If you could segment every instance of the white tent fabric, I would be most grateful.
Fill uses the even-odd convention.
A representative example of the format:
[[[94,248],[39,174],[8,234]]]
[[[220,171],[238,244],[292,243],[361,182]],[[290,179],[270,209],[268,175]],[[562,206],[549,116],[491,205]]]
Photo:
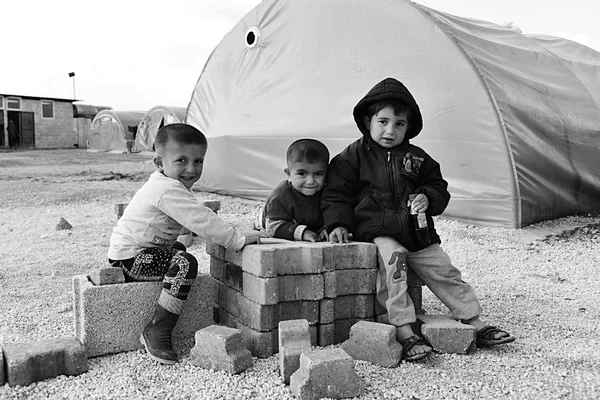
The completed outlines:
[[[161,127],[169,124],[182,122],[185,120],[186,108],[184,107],[170,107],[159,105],[148,110],[139,123],[138,126],[136,138],[136,148],[141,151],[153,151],[153,146],[156,134]]]
[[[263,200],[284,177],[285,151],[294,140],[303,137],[316,137],[325,143],[333,156],[361,135],[352,118],[352,108],[374,84],[389,76],[404,82],[419,104],[424,118],[424,130],[413,140],[439,162],[453,198],[443,216],[478,225],[517,228],[539,221],[600,209],[600,53],[565,39],[524,35],[493,23],[453,16],[404,0],[264,0],[237,23],[214,50],[199,77],[189,105],[186,121],[206,133],[210,143],[200,189]]]
[[[88,137],[89,143],[89,151],[119,152],[126,151],[127,147],[126,144],[127,140],[133,141],[133,130],[137,129],[137,126],[145,113],[144,111],[125,111],[103,110],[96,115],[92,121]]]

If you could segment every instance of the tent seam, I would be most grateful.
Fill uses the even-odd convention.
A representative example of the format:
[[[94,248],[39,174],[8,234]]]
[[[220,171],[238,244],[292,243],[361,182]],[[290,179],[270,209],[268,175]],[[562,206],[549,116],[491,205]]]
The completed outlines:
[[[518,175],[515,162],[513,155],[513,150],[509,140],[508,139],[507,131],[504,119],[501,114],[499,107],[495,98],[486,79],[475,60],[471,56],[459,42],[455,35],[444,28],[439,21],[438,17],[430,13],[422,6],[410,1],[412,5],[421,10],[431,18],[432,22],[450,38],[465,55],[470,61],[473,66],[476,70],[479,77],[486,89],[488,95],[491,100],[500,124],[508,153],[513,176],[514,187],[517,199],[516,203],[517,213],[517,227],[521,229],[522,221],[522,215],[521,196],[518,181]]]

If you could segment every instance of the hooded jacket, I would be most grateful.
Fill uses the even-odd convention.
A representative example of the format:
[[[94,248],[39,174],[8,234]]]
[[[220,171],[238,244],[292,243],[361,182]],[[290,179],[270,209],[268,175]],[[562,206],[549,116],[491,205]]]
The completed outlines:
[[[369,241],[378,236],[393,236],[410,251],[420,250],[423,246],[418,243],[411,231],[409,220],[410,213],[408,205],[409,194],[423,193],[427,196],[429,204],[426,214],[430,239],[430,243],[440,243],[440,239],[435,230],[432,216],[441,214],[447,206],[450,198],[446,182],[442,177],[439,164],[422,149],[408,142],[420,133],[423,125],[420,109],[412,95],[402,83],[393,78],[387,78],[377,84],[358,102],[353,111],[355,121],[363,137],[354,142],[333,158],[328,168],[327,181],[323,194],[321,206],[327,233],[340,226],[348,229],[357,241]],[[364,120],[370,106],[377,103],[389,101],[401,102],[411,110],[411,116],[405,138],[401,144],[393,148],[385,148],[376,143],[371,137]]]

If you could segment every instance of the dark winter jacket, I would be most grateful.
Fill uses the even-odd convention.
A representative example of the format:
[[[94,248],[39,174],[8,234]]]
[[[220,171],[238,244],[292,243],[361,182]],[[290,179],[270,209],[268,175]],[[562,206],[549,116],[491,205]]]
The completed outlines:
[[[267,198],[263,211],[262,218],[262,227],[266,229],[267,233],[272,237],[290,240],[301,240],[305,229],[308,229],[318,234],[323,228],[323,219],[320,206],[322,191],[318,192],[312,196],[307,196],[294,189],[291,183],[287,180],[280,183]]]
[[[373,87],[354,109],[354,118],[363,137],[351,144],[332,160],[328,169],[327,182],[322,199],[322,207],[324,222],[328,233],[340,226],[347,228],[354,236],[354,240],[369,241],[378,236],[393,236],[410,251],[416,251],[423,247],[416,242],[409,225],[409,209],[407,205],[409,194],[416,193],[424,193],[430,202],[426,212],[430,239],[430,243],[440,243],[440,239],[435,230],[431,216],[441,214],[448,204],[450,197],[447,187],[447,182],[442,177],[439,164],[422,149],[409,143],[409,139],[418,135],[422,128],[422,118],[418,105],[409,91],[402,83],[392,78],[387,78]],[[412,113],[404,141],[399,145],[390,149],[381,146],[372,140],[364,121],[369,106],[379,101],[399,101],[411,109]]]

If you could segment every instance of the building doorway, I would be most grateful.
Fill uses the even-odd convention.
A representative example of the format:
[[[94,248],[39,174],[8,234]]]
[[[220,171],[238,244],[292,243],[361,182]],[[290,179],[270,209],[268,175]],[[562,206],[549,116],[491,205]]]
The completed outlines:
[[[32,112],[8,111],[8,122],[12,121],[16,128],[17,135],[15,139],[16,140],[14,146],[23,147],[35,147],[35,136],[34,113]]]

